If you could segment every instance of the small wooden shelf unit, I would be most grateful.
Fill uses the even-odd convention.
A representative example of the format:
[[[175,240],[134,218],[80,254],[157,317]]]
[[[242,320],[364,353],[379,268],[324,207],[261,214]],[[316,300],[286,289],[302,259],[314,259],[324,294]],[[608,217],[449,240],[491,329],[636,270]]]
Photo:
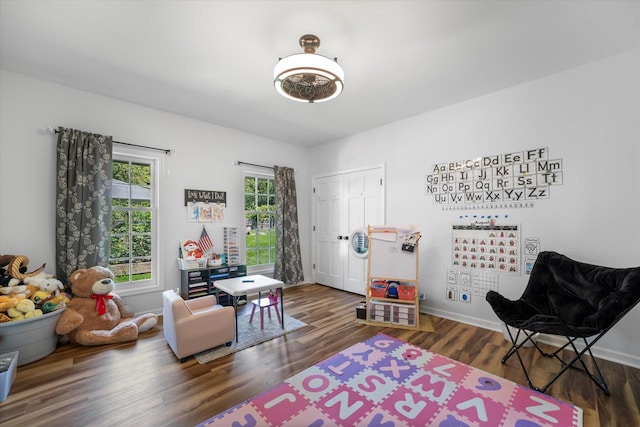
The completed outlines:
[[[420,294],[418,284],[418,270],[419,250],[417,242],[413,252],[401,251],[402,242],[386,240],[376,240],[373,236],[380,233],[395,233],[397,238],[399,234],[395,227],[380,227],[368,226],[368,259],[367,266],[366,323],[373,326],[392,327],[419,330],[419,304]],[[383,292],[378,288],[392,282],[397,282],[399,289],[403,290],[400,298],[389,298],[379,295]]]

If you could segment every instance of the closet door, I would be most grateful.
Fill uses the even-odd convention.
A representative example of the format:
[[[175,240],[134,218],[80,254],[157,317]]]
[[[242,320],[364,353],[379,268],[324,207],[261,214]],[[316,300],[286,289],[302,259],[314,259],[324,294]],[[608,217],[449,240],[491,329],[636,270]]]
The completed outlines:
[[[345,249],[344,282],[344,290],[362,295],[366,295],[366,258],[359,255],[354,249],[351,240],[353,233],[359,229],[366,230],[368,225],[384,224],[383,171],[382,167],[349,173],[344,175],[344,197],[346,208],[345,216],[346,220],[345,236],[348,240],[344,241],[343,245]]]
[[[342,173],[314,179],[313,185],[314,197],[314,231],[313,235],[314,241],[314,282],[364,295],[366,291],[366,259],[354,251],[349,237],[359,229],[365,229],[369,225],[384,224],[384,197],[383,184],[384,170],[381,166],[364,170]]]
[[[342,236],[344,204],[343,197],[343,179],[342,174],[315,179],[313,184],[314,198],[314,266],[314,282],[324,284],[343,290],[343,253]]]

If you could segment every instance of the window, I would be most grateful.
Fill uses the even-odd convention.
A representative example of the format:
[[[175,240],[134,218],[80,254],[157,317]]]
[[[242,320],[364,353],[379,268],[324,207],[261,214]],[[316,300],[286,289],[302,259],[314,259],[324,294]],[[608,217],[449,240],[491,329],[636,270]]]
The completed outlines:
[[[109,268],[113,271],[118,292],[135,291],[140,289],[158,285],[157,215],[158,173],[159,158],[138,156],[114,151],[112,173],[112,194]]]
[[[276,243],[275,226],[275,186],[273,174],[268,175],[255,173],[246,173],[244,178],[245,216],[246,239],[245,243],[246,255],[246,263],[248,267],[272,267],[275,262],[275,247]]]

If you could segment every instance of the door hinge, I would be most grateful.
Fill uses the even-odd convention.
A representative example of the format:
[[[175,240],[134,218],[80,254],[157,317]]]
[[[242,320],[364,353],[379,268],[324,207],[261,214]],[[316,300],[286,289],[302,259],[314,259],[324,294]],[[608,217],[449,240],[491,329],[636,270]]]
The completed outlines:
[[[314,186],[313,188],[313,192],[315,195],[316,191],[316,189]]]
[[[381,187],[383,183],[383,179],[381,178],[380,178],[380,183]]]
[[[315,224],[312,228],[312,231],[316,231],[316,229]]]
[[[316,266],[314,262],[312,269],[314,269],[315,271]]]

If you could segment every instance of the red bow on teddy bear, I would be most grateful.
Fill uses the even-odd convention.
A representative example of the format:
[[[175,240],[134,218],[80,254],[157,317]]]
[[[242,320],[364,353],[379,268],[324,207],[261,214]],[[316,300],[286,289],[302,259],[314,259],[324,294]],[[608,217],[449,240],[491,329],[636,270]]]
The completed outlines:
[[[97,312],[100,316],[105,314],[106,312],[106,304],[105,300],[108,299],[113,299],[113,295],[109,294],[92,294],[91,297],[96,300],[96,305],[95,307]]]

